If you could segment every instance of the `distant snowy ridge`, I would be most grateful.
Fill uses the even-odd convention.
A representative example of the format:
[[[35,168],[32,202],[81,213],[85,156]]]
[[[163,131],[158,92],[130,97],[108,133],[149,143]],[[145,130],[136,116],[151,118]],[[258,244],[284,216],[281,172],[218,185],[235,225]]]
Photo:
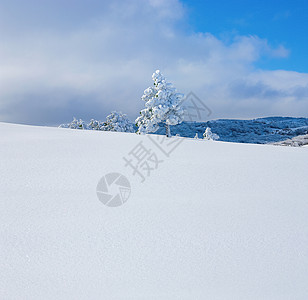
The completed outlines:
[[[183,137],[187,137],[194,138],[197,132],[199,138],[202,138],[203,134],[207,127],[211,128],[211,131],[219,136],[221,141],[244,143],[251,143],[260,144],[273,143],[290,139],[296,136],[308,134],[308,118],[278,117],[267,117],[265,118],[261,118],[249,120],[225,119],[221,119],[204,122],[184,122],[178,125],[171,126],[171,134],[174,135],[178,134]],[[154,134],[164,134],[165,129],[162,127]]]
[[[198,138],[202,139],[206,128],[210,128],[212,133],[218,135],[220,141],[243,143],[265,144],[279,142],[299,136],[308,134],[308,118],[278,117],[268,117],[249,120],[227,119],[221,119],[204,122],[182,122],[181,124],[170,126],[172,136],[178,135],[184,137],[194,138],[197,134]],[[132,123],[128,119],[124,114],[121,119],[107,116],[107,122],[102,122],[91,120],[89,124],[81,120],[74,119],[70,124],[62,124],[60,127],[75,129],[94,130],[110,131],[133,132],[137,132],[137,127]],[[164,124],[160,124],[159,128],[154,134],[162,135],[166,135],[166,129]]]
[[[297,147],[302,146],[308,145],[308,134],[306,135],[297,136],[291,139],[288,139],[284,141],[273,143],[274,145],[287,146]]]

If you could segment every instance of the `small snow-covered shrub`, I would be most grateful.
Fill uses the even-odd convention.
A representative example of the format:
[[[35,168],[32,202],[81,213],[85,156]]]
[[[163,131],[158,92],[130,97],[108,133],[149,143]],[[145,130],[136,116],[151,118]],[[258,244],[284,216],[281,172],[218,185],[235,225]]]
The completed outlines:
[[[83,120],[79,119],[79,120],[74,117],[72,122],[67,124],[62,124],[58,127],[61,128],[79,129],[87,129],[87,125]]]
[[[208,140],[218,140],[219,138],[219,136],[217,134],[213,133],[212,134],[211,128],[207,127],[203,135],[203,139]]]
[[[92,119],[91,120],[87,125],[83,120],[74,118],[72,122],[67,124],[62,124],[58,127],[60,128],[80,129],[95,130],[106,131],[129,132],[135,132],[133,124],[127,117],[126,115],[121,113],[122,112],[117,112],[113,111],[110,115],[108,115],[105,122],[100,121]]]
[[[98,121],[98,120],[91,119],[90,123],[87,126],[89,130],[103,130],[101,129],[104,124],[102,121]]]
[[[135,132],[132,122],[128,119],[127,115],[120,112],[113,111],[110,115],[107,116],[106,120],[100,130],[108,131],[125,132]]]

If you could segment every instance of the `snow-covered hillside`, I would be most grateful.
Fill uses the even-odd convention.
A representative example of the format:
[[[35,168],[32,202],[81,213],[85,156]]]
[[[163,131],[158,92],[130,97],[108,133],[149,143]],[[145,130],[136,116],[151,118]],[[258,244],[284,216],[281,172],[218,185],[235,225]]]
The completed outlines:
[[[196,132],[201,139],[206,128],[210,127],[213,133],[215,133],[219,135],[221,141],[235,142],[240,143],[250,143],[263,144],[281,141],[295,137],[295,136],[308,134],[308,118],[278,117],[267,117],[265,118],[261,118],[249,120],[223,119],[207,121],[208,122],[184,122],[178,125],[171,126],[171,133],[174,135],[178,134],[183,137],[189,137],[193,138],[196,134]],[[164,134],[166,129],[162,126],[155,134]]]
[[[275,143],[273,144],[277,145],[286,146],[291,146],[295,147],[304,146],[308,145],[308,134],[306,135],[300,135],[295,137],[291,139],[287,139],[287,140]]]
[[[157,140],[155,135],[143,136],[126,133],[88,131],[16,125],[0,123],[0,299],[290,299],[307,299],[308,295],[308,148],[279,147],[268,145],[239,144],[188,139],[171,138],[172,144],[166,146],[165,140]],[[104,175],[115,172],[121,173],[129,180],[132,192],[126,203],[118,207],[108,207],[99,201],[96,194],[97,183]],[[140,156],[135,150],[141,146],[150,151],[146,161],[154,169],[142,184],[142,177],[124,162]]]

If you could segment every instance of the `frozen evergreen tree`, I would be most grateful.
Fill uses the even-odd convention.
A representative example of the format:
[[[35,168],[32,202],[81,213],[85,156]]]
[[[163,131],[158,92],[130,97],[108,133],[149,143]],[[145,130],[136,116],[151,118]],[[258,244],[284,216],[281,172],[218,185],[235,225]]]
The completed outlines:
[[[135,132],[132,122],[128,119],[127,115],[123,114],[120,112],[113,111],[111,114],[106,117],[106,122],[101,126],[100,130],[108,131],[127,132]]]
[[[140,112],[140,116],[136,120],[136,125],[138,129],[137,133],[144,134],[149,132],[153,132],[157,131],[159,127],[159,123],[165,124],[166,128],[166,136],[169,137],[171,136],[170,131],[170,125],[174,125],[178,124],[182,122],[184,118],[184,109],[179,105],[182,103],[184,95],[176,92],[176,89],[171,85],[173,84],[167,82],[165,78],[158,69],[151,75],[154,82],[153,87],[150,87],[145,90],[142,99],[145,103],[145,108]]]
[[[212,134],[211,128],[207,127],[203,135],[203,139],[208,140],[218,140],[219,138],[219,136],[217,134],[213,133]]]
[[[74,118],[72,122],[67,124],[63,124],[59,126],[60,128],[81,129],[95,130],[106,131],[131,132],[135,132],[134,126],[132,122],[128,119],[126,115],[121,113],[122,112],[117,112],[113,111],[111,114],[106,117],[106,121],[104,122],[93,119],[92,118],[88,125],[83,120],[79,120],[75,118]]]
[[[87,125],[83,120],[79,119],[79,120],[74,117],[72,122],[67,124],[62,124],[58,127],[62,128],[79,129],[88,129],[87,126]]]
[[[102,121],[98,121],[98,120],[91,119],[89,124],[87,126],[89,130],[103,130],[101,129],[104,124]]]

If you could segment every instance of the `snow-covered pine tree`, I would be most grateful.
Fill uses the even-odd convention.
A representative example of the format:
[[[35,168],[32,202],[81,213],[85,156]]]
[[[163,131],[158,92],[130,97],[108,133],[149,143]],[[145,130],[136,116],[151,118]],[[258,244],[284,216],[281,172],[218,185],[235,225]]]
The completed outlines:
[[[214,133],[212,133],[211,128],[207,127],[203,135],[203,139],[208,140],[217,140],[219,139],[219,135],[218,135]]]
[[[127,132],[135,132],[132,122],[128,119],[127,115],[120,112],[113,111],[111,114],[106,117],[106,121],[100,128],[100,130],[108,131]]]
[[[72,122],[67,124],[62,124],[58,127],[61,128],[79,129],[88,129],[87,126],[87,125],[83,120],[79,119],[79,120],[74,117]]]
[[[82,120],[75,119],[74,117],[72,122],[67,124],[62,124],[59,126],[60,128],[81,129],[96,130],[107,131],[130,132],[135,132],[134,126],[132,122],[128,119],[126,115],[121,113],[122,112],[117,112],[113,111],[111,114],[106,117],[106,121],[104,122],[93,119],[91,119],[89,124],[87,124]]]
[[[183,100],[184,95],[176,92],[176,89],[171,85],[173,84],[167,82],[165,78],[158,69],[153,73],[152,78],[154,82],[154,86],[146,89],[142,97],[142,100],[145,101],[145,108],[140,112],[140,116],[136,120],[136,125],[138,129],[137,133],[144,134],[149,132],[153,132],[157,131],[159,127],[159,123],[165,124],[166,128],[166,136],[169,137],[171,136],[170,131],[170,125],[174,125],[178,124],[182,122],[184,118],[184,109],[180,105]]]
[[[102,121],[94,120],[96,119],[91,119],[89,124],[87,125],[89,130],[101,130],[102,125],[103,127],[103,123]]]

